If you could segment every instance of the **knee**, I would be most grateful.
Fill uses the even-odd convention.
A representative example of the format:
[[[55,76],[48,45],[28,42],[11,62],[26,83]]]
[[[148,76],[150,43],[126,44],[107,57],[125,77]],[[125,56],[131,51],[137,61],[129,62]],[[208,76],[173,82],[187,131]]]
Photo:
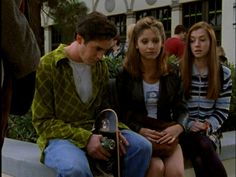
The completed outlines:
[[[174,174],[173,175],[173,176],[178,177],[184,177],[185,173],[184,175],[184,171],[180,170],[176,170]]]
[[[129,141],[128,151],[134,152],[138,155],[139,153],[140,155],[141,156],[145,157],[146,154],[146,157],[150,157],[149,161],[151,158],[152,150],[152,146],[151,142],[141,135],[134,132],[129,132],[128,143]]]
[[[216,151],[214,149],[213,142],[207,137],[205,137],[205,138],[200,141],[199,140],[199,144],[201,151],[202,152],[208,153],[207,154]]]
[[[159,158],[158,157],[156,158],[157,157],[152,157],[152,159],[151,159],[149,167],[147,172],[146,177],[157,177],[164,176],[165,172],[164,162]]]
[[[152,169],[156,172],[158,172],[160,174],[164,174],[165,168],[163,161],[160,159],[153,158],[151,159],[150,168]]]
[[[141,143],[143,144],[137,144],[136,146],[138,147],[136,147],[139,152],[137,153],[141,153],[139,154],[145,157],[146,155],[146,157],[150,157],[151,159],[152,151],[152,144],[147,140],[146,140]]]
[[[183,167],[179,168],[176,168],[175,172],[174,172],[173,176],[178,177],[184,177],[185,176],[184,171],[184,167],[182,168]]]
[[[166,167],[165,172],[165,177],[174,177],[172,176],[177,177],[184,177],[185,176],[184,169],[184,168],[178,166],[178,164],[176,164],[176,166],[171,169],[167,169]]]

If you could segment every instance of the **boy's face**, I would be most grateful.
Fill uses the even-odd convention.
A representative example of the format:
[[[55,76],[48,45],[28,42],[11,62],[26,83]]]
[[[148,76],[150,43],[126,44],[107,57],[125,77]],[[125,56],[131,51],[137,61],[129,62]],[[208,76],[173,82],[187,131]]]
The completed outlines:
[[[79,43],[80,45],[78,50],[80,58],[81,59],[83,63],[92,65],[96,64],[96,62],[102,59],[104,54],[108,50],[112,47],[113,42],[112,38],[111,40],[100,40],[90,41],[86,43],[85,44],[83,37]]]
[[[187,32],[186,34],[186,32],[181,32],[180,35],[181,40],[185,41],[186,37]]]

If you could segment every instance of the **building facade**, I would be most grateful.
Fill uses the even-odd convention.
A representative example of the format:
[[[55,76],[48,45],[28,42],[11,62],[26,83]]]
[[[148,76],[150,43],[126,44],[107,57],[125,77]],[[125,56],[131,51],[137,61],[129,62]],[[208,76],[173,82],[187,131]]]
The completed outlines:
[[[145,16],[149,16],[151,15],[162,21],[165,28],[167,37],[171,36],[174,32],[175,25],[182,24],[187,28],[199,21],[206,21],[212,25],[215,31],[218,45],[223,46],[227,59],[236,66],[236,0],[84,0],[90,12],[95,10],[103,13],[116,24],[119,33],[123,42],[126,40],[126,27],[130,24],[135,23],[139,19]],[[53,49],[53,44],[60,41],[52,41],[53,31],[53,20],[49,19],[42,11],[41,16],[41,23],[44,28],[45,45],[45,54]],[[45,10],[48,7],[44,6]]]

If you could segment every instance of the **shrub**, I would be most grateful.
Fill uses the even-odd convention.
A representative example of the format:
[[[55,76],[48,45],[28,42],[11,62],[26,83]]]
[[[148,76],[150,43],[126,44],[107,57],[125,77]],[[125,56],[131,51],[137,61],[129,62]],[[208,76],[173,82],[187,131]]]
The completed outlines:
[[[114,59],[111,57],[106,56],[104,59],[106,62],[108,66],[109,72],[109,78],[115,78],[115,77],[119,71],[119,69],[122,65],[123,59],[122,57],[116,58]]]
[[[228,119],[225,121],[222,127],[222,131],[227,131],[234,130],[236,129],[235,125],[236,127],[236,70],[235,72],[236,68],[231,64],[227,64],[228,66],[231,70],[232,84],[233,84],[232,87],[232,94],[230,108]]]
[[[37,139],[37,135],[35,130],[32,124],[32,115],[31,110],[26,114],[21,116],[11,115],[9,117],[8,126],[7,137],[24,141],[32,142],[35,143]]]

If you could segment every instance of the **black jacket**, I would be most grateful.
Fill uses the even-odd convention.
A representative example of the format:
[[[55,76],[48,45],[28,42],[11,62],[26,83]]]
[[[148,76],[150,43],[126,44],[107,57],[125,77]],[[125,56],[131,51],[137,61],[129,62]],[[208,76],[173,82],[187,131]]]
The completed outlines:
[[[140,128],[145,127],[142,123],[142,118],[147,116],[147,112],[145,104],[144,97],[142,79],[134,78],[125,70],[121,70],[116,79],[117,92],[117,96],[119,101],[119,105],[118,110],[119,119],[133,130],[139,132]],[[186,120],[188,116],[187,104],[184,98],[182,84],[180,76],[177,68],[171,67],[172,68],[168,74],[164,76],[161,76],[160,81],[160,97],[158,101],[157,106],[158,110],[157,117],[163,120],[170,121],[175,121],[183,125]]]

